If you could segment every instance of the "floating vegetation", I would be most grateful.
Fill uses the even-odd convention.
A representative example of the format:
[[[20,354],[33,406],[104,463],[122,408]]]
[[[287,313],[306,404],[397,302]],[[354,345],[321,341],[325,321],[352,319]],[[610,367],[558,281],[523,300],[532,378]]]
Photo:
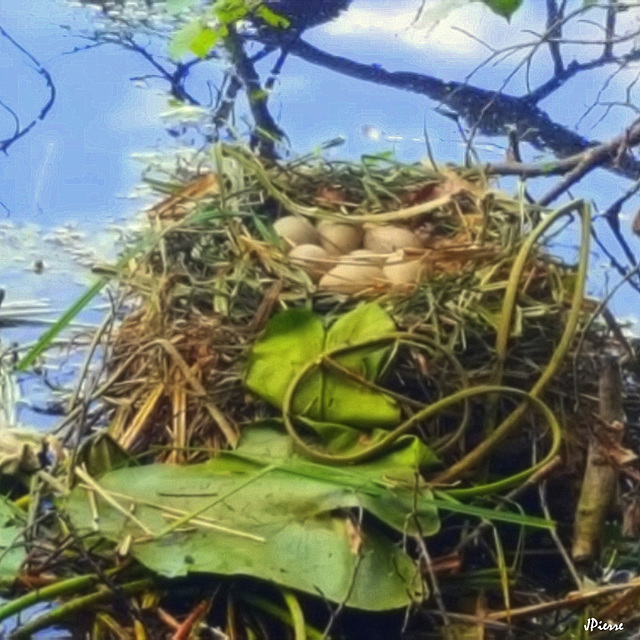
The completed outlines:
[[[117,282],[118,298],[95,336],[55,438],[43,444],[41,468],[17,468],[0,513],[7,563],[0,574],[15,596],[0,608],[4,620],[42,601],[63,601],[15,629],[15,639],[59,623],[72,624],[81,611],[96,637],[214,637],[297,638],[458,637],[482,626],[490,637],[573,633],[587,618],[627,620],[640,580],[633,575],[619,515],[613,522],[619,537],[607,539],[602,528],[620,476],[628,477],[625,532],[638,530],[632,490],[640,476],[625,433],[635,419],[638,402],[634,349],[604,306],[586,296],[590,229],[590,206],[577,199],[552,212],[497,190],[479,170],[402,164],[386,156],[365,156],[360,163],[327,161],[319,153],[284,164],[266,163],[241,147],[217,146],[213,171],[197,172],[180,184],[148,179],[165,198],[147,212],[149,228],[115,266],[100,266],[100,279],[60,322],[60,329],[109,281]],[[566,264],[544,246],[568,219],[579,224],[577,263]],[[629,570],[627,585],[607,584],[604,572],[586,589],[582,567],[602,562],[611,574]],[[33,362],[55,336],[55,326],[22,362]],[[89,364],[99,348],[102,364],[97,373]]]

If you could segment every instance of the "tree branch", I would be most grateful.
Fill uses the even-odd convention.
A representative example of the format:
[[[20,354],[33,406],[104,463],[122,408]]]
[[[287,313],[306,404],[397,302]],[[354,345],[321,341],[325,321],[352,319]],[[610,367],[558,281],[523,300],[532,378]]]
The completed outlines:
[[[49,92],[49,97],[36,117],[23,128],[19,127],[19,122],[16,115],[13,114],[16,124],[16,128],[11,136],[3,140],[0,140],[0,151],[6,154],[9,147],[35,127],[38,121],[43,121],[46,117],[55,102],[56,92],[52,77],[46,68],[42,66],[38,60],[28,51],[17,42],[0,26],[0,34],[5,38],[34,64],[36,72],[44,79]],[[13,112],[5,105],[3,105],[11,114]]]
[[[549,47],[550,54],[554,65],[554,75],[560,75],[564,70],[564,65],[560,49],[560,41],[562,37],[562,31],[563,17],[561,11],[558,7],[556,0],[546,0],[547,10],[547,28],[550,38],[547,42]]]
[[[156,58],[144,47],[136,43],[132,36],[121,40],[122,46],[130,50],[138,53],[152,65],[160,74],[164,78],[169,82],[171,95],[180,101],[187,102],[192,105],[200,105],[200,102],[187,92],[184,86],[184,82],[192,65],[202,60],[198,59],[187,65],[177,64],[173,73],[168,70],[156,60]]]
[[[577,165],[565,175],[564,179],[539,200],[539,204],[544,206],[548,205],[582,179],[589,172],[598,167],[617,162],[620,155],[627,149],[640,143],[640,120],[636,120],[629,129],[609,142],[597,146],[585,152]]]
[[[447,82],[432,76],[411,72],[390,72],[378,65],[367,65],[323,51],[300,39],[288,45],[289,53],[315,64],[354,78],[427,96],[452,110],[470,126],[476,126],[478,133],[488,136],[508,136],[510,130],[515,126],[519,139],[541,150],[549,150],[559,157],[569,159],[568,163],[556,163],[551,170],[541,171],[539,175],[563,174],[577,166],[584,159],[580,154],[592,149],[602,147],[601,143],[588,140],[574,131],[555,122],[542,110],[526,98],[492,92],[475,86],[457,82]],[[640,163],[628,153],[614,163],[614,157],[599,150],[598,164],[618,174],[635,180],[640,172]],[[516,173],[523,175],[521,167]]]
[[[257,72],[253,63],[245,52],[243,42],[233,29],[230,29],[229,36],[225,39],[226,45],[229,50],[237,75],[245,89],[250,110],[256,126],[252,141],[262,154],[268,157],[275,157],[275,142],[283,138],[284,133],[275,122],[268,109],[267,102],[268,94],[263,89]]]

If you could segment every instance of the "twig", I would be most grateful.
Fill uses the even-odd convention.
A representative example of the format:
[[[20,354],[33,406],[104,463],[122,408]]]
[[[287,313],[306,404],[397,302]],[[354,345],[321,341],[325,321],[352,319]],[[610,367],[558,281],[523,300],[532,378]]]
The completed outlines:
[[[49,98],[41,109],[37,116],[31,122],[21,129],[19,128],[9,137],[0,141],[0,150],[6,154],[9,147],[26,134],[40,121],[44,120],[54,104],[56,96],[56,89],[52,77],[46,68],[42,66],[36,58],[16,41],[0,26],[0,35],[7,39],[11,44],[28,58],[33,63],[38,74],[44,78],[46,85],[49,90]]]
[[[153,532],[143,523],[140,520],[121,505],[105,490],[82,469],[76,465],[75,470],[76,475],[111,506],[128,520],[134,523],[148,535],[152,537],[154,536]]]
[[[612,162],[617,152],[622,145],[633,146],[640,142],[640,120],[637,120],[622,134],[610,141],[593,148],[583,154],[580,162],[565,176],[563,180],[551,189],[538,201],[541,206],[547,206],[573,186],[592,170],[607,163]]]
[[[613,49],[615,34],[616,19],[618,8],[618,4],[617,0],[609,0],[609,5],[607,9],[605,32],[606,44],[605,42],[602,58],[608,61],[613,60]]]

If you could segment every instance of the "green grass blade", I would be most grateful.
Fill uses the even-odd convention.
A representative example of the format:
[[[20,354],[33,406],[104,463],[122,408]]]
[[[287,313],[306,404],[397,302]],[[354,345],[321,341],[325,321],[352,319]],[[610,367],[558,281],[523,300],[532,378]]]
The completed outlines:
[[[35,345],[31,348],[19,362],[17,366],[17,370],[22,371],[26,370],[63,330],[67,327],[77,314],[81,312],[102,289],[106,285],[110,278],[102,277],[87,289],[37,341]]]

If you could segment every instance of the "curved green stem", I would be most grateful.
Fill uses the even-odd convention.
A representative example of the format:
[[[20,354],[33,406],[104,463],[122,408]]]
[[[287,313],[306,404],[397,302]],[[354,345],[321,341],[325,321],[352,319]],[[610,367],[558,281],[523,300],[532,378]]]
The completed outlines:
[[[549,362],[530,392],[530,396],[538,398],[551,380],[555,376],[569,351],[576,333],[582,310],[584,291],[587,277],[591,218],[589,205],[578,201],[560,209],[540,224],[533,234],[535,240],[554,221],[562,214],[566,214],[579,205],[582,226],[580,254],[575,287],[566,324],[558,345]],[[524,402],[513,412],[486,438],[473,450],[435,479],[439,483],[451,483],[485,460],[494,449],[511,431],[525,414],[528,405]],[[505,309],[509,309],[515,300],[519,278],[514,276],[509,283],[509,299],[505,294]],[[507,320],[502,320],[499,334],[500,338],[498,346],[499,354],[506,348],[507,330]],[[532,243],[528,241],[522,248],[516,264],[524,264],[520,257],[531,249]],[[504,489],[504,480],[484,487],[488,491],[494,490],[497,484]],[[514,484],[522,478],[514,475],[509,486]],[[457,490],[460,495],[468,490]]]
[[[302,608],[296,596],[291,590],[283,588],[281,591],[283,598],[288,609],[291,620],[291,625],[294,635],[294,640],[307,640],[306,625]]]
[[[333,465],[353,464],[376,457],[387,451],[395,441],[421,421],[436,415],[446,408],[464,400],[464,412],[461,424],[452,436],[451,440],[457,439],[468,425],[470,414],[466,395],[460,396],[467,388],[467,377],[458,360],[441,345],[423,336],[409,333],[395,332],[373,339],[364,341],[351,345],[338,347],[322,354],[319,358],[306,364],[293,379],[287,388],[283,401],[283,419],[285,427],[292,438],[295,446],[301,453],[314,460]],[[339,456],[323,453],[306,444],[297,433],[293,424],[292,407],[296,392],[304,380],[314,369],[319,368],[336,358],[346,354],[389,342],[396,342],[423,349],[434,348],[444,353],[454,366],[461,377],[465,387],[463,391],[440,400],[420,410],[377,443],[366,449],[355,454]],[[449,446],[449,440],[441,446]],[[448,402],[449,398],[455,398]]]
[[[259,609],[285,624],[293,627],[290,611],[261,596],[257,596],[247,592],[238,593],[239,598],[249,604]],[[324,640],[325,636],[322,632],[306,623],[305,630],[307,640]]]
[[[581,207],[587,207],[583,201],[579,200],[569,203],[553,212],[546,218],[531,232],[522,246],[512,266],[504,296],[503,304],[496,339],[497,366],[491,383],[497,384],[501,382],[514,313],[516,306],[517,297],[520,292],[521,280],[529,255],[542,234],[561,217]],[[580,265],[585,267],[588,260],[590,221],[590,215],[585,216],[583,211],[582,228],[583,233],[580,260]]]
[[[397,333],[383,336],[383,340],[389,340],[396,335],[395,343],[424,350],[426,346],[440,352],[449,360],[462,384],[462,388],[468,388],[469,383],[467,374],[458,358],[448,349],[442,345],[424,336],[416,336],[410,333]],[[325,354],[322,364],[329,368],[367,388],[388,396],[415,409],[422,410],[425,404],[391,391],[363,378],[354,372],[340,365]],[[444,436],[434,443],[430,443],[432,450],[437,453],[441,454],[452,447],[462,436],[466,432],[470,419],[469,404],[464,402],[463,415],[457,428],[453,433]],[[376,340],[369,342],[339,348],[342,356],[346,352],[356,351],[375,344]]]
[[[294,427],[291,412],[291,405],[296,390],[304,378],[313,368],[321,365],[322,358],[305,366],[288,387],[283,403],[283,418],[286,429],[292,439],[296,449],[311,459],[325,464],[344,465],[362,463],[386,452],[397,439],[409,431],[418,423],[433,417],[453,405],[474,396],[495,393],[511,393],[516,395],[525,396],[526,400],[533,403],[541,412],[550,426],[552,433],[552,444],[546,457],[540,462],[532,467],[501,482],[511,484],[527,477],[549,461],[558,452],[561,440],[561,428],[555,416],[546,404],[529,392],[514,388],[494,385],[485,385],[464,389],[439,400],[420,411],[387,434],[383,439],[364,450],[354,454],[337,456],[322,452],[310,446],[299,436]],[[341,350],[336,348],[332,355]]]

